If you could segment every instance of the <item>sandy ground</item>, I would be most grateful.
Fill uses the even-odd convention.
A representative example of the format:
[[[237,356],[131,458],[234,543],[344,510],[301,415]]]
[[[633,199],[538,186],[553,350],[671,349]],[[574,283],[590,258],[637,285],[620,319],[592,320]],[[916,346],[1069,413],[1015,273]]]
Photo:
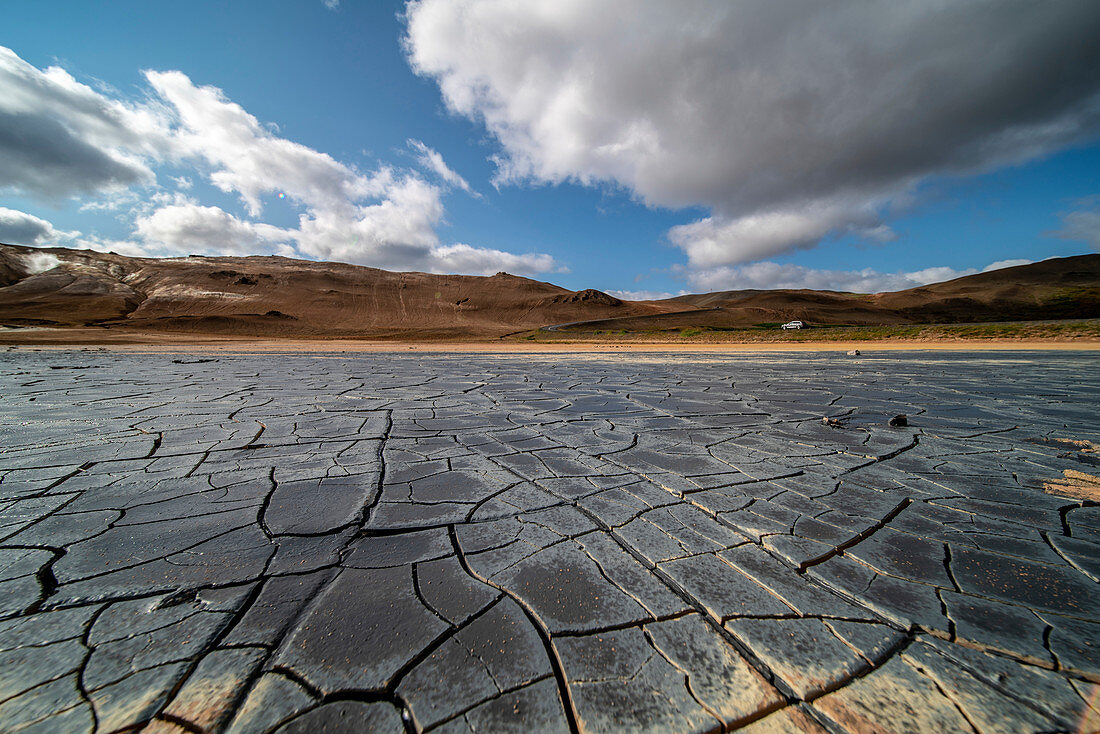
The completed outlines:
[[[910,350],[961,351],[1012,351],[1027,350],[1100,351],[1100,339],[1056,340],[1008,339],[858,341],[767,343],[627,343],[621,344],[585,342],[563,343],[542,343],[494,340],[453,342],[415,342],[324,339],[262,339],[220,336],[197,337],[192,335],[120,333],[105,334],[99,330],[47,330],[21,329],[0,332],[0,348],[6,347],[10,350],[40,350],[103,349],[115,351],[154,352],[175,351],[237,353],[272,353],[393,352],[533,354],[550,353],[678,353],[831,352],[857,350],[861,352]]]

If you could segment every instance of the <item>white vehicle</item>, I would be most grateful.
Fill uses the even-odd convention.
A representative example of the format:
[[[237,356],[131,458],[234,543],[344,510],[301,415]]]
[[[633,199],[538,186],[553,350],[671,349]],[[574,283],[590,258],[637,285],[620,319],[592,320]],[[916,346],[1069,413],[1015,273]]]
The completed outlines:
[[[803,322],[799,320],[795,320],[784,324],[780,328],[784,330],[793,329],[800,329],[804,328]]]

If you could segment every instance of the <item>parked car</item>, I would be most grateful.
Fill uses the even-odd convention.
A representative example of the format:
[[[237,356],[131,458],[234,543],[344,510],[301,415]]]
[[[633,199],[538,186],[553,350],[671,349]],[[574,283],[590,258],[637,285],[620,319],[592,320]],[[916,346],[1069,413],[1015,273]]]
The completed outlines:
[[[804,328],[804,323],[799,320],[795,320],[784,324],[780,328],[784,330],[793,329],[800,329]]]

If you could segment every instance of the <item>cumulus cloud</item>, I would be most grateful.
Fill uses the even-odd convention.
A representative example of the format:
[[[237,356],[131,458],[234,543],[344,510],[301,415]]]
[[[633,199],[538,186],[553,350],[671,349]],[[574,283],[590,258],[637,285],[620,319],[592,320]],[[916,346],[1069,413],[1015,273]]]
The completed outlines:
[[[244,221],[217,207],[186,203],[165,206],[148,215],[136,219],[135,231],[147,245],[156,250],[215,255],[219,254],[236,255],[268,253],[278,250],[287,251],[290,235],[288,231],[267,224]]]
[[[209,165],[209,180],[223,191],[238,194],[252,218],[262,214],[262,197],[279,192],[304,208],[297,229],[283,229],[241,219],[215,207],[172,204],[138,220],[137,231],[142,238],[155,245],[210,252],[240,253],[271,250],[385,268],[474,273],[511,268],[527,274],[554,269],[557,265],[549,255],[518,255],[460,244],[441,245],[436,229],[444,218],[443,190],[412,172],[400,172],[387,165],[365,174],[327,155],[269,132],[258,120],[214,87],[198,87],[181,72],[146,72],[149,83],[176,114],[178,147]],[[467,183],[447,166],[438,153],[421,143],[415,147],[447,185],[469,188]]]
[[[815,269],[793,264],[783,264],[767,261],[738,266],[723,266],[707,270],[686,271],[686,278],[696,292],[756,289],[807,289],[862,293],[874,293],[902,290],[1013,266],[1029,264],[1030,260],[1014,259],[994,262],[981,270],[974,268],[958,269],[942,266],[908,272],[882,273],[870,268],[852,271]]]
[[[710,217],[691,223],[674,227],[668,233],[669,240],[687,253],[691,264],[699,268],[756,260],[782,251],[811,248],[830,233],[839,232],[858,235],[877,242],[887,242],[897,237],[889,227],[879,222],[873,208],[862,204],[847,204],[843,202],[815,202],[798,209],[760,212],[733,219]]]
[[[549,255],[522,255],[441,242],[437,230],[444,218],[443,195],[452,188],[472,191],[466,181],[446,165],[439,153],[418,141],[410,141],[421,161],[442,183],[432,184],[417,172],[384,165],[365,173],[328,155],[278,135],[217,88],[197,85],[180,71],[145,71],[150,93],[139,101],[129,103],[79,83],[59,67],[40,70],[0,47],[0,159],[6,163],[0,188],[47,199],[95,193],[80,209],[121,212],[132,220],[134,242],[70,234],[76,246],[135,254],[239,254],[270,253],[331,259],[391,269],[478,272],[506,269],[530,274],[559,268]],[[192,189],[192,175],[166,175],[178,191],[170,193],[156,184],[155,165],[167,161],[240,198],[246,217],[193,200],[182,192]],[[46,221],[13,212],[0,221],[0,234],[35,245],[55,235]],[[297,227],[276,227],[263,221],[264,199],[279,193],[300,213]],[[138,184],[151,185],[140,197],[129,187]]]
[[[869,3],[858,0],[824,3],[706,0],[640,4],[626,0],[563,0],[518,4],[500,0],[412,0],[407,7],[406,52],[414,71],[436,81],[450,110],[482,123],[499,142],[497,181],[622,185],[650,206],[706,206],[711,216],[670,233],[694,266],[709,267],[737,264],[814,244],[829,233],[853,233],[879,240],[892,237],[883,215],[932,176],[972,174],[1032,158],[1096,135],[1100,129],[1100,3],[969,2]]]
[[[0,242],[7,244],[15,244],[29,246],[39,246],[55,240],[61,235],[48,221],[21,211],[0,207]]]
[[[221,90],[210,86],[196,86],[184,73],[176,71],[162,72],[146,71],[145,77],[158,95],[171,106],[177,125],[174,130],[177,143],[189,156],[205,160],[211,168],[208,179],[225,192],[238,194],[252,216],[258,216],[262,211],[261,196],[282,192],[296,201],[315,207],[339,207],[350,201],[383,194],[392,179],[391,171],[384,168],[372,176],[363,176],[328,155],[270,133],[257,119],[235,103],[227,99]]]
[[[569,272],[548,255],[536,253],[526,254],[515,254],[493,249],[477,248],[461,243],[432,248],[431,255],[434,261],[433,271],[442,273],[453,272],[487,275],[502,271],[518,274],[529,275],[548,272]]]
[[[0,135],[0,160],[5,161],[0,191],[57,199],[74,195],[119,190],[132,185],[151,183],[155,177],[146,160],[162,158],[172,153],[172,142],[156,107],[132,105],[110,98],[77,81],[63,69],[52,67],[41,70],[26,62],[9,49],[0,48]]]

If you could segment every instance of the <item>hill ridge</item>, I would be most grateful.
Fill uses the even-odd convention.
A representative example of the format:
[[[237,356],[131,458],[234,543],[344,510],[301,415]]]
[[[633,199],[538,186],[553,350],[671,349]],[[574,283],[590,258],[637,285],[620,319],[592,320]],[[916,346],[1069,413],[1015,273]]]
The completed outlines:
[[[868,294],[802,289],[750,289],[685,295],[657,301],[626,301],[592,288],[573,291],[547,282],[501,272],[491,276],[447,275],[409,271],[399,272],[346,263],[300,260],[278,256],[202,256],[151,258],[55,247],[39,248],[0,244],[0,323],[7,326],[98,327],[103,329],[229,334],[266,337],[420,338],[424,339],[497,337],[551,325],[645,331],[690,328],[730,328],[798,319],[811,324],[874,325],[1081,318],[1100,318],[1100,254],[1071,256],[971,275],[900,291]]]

